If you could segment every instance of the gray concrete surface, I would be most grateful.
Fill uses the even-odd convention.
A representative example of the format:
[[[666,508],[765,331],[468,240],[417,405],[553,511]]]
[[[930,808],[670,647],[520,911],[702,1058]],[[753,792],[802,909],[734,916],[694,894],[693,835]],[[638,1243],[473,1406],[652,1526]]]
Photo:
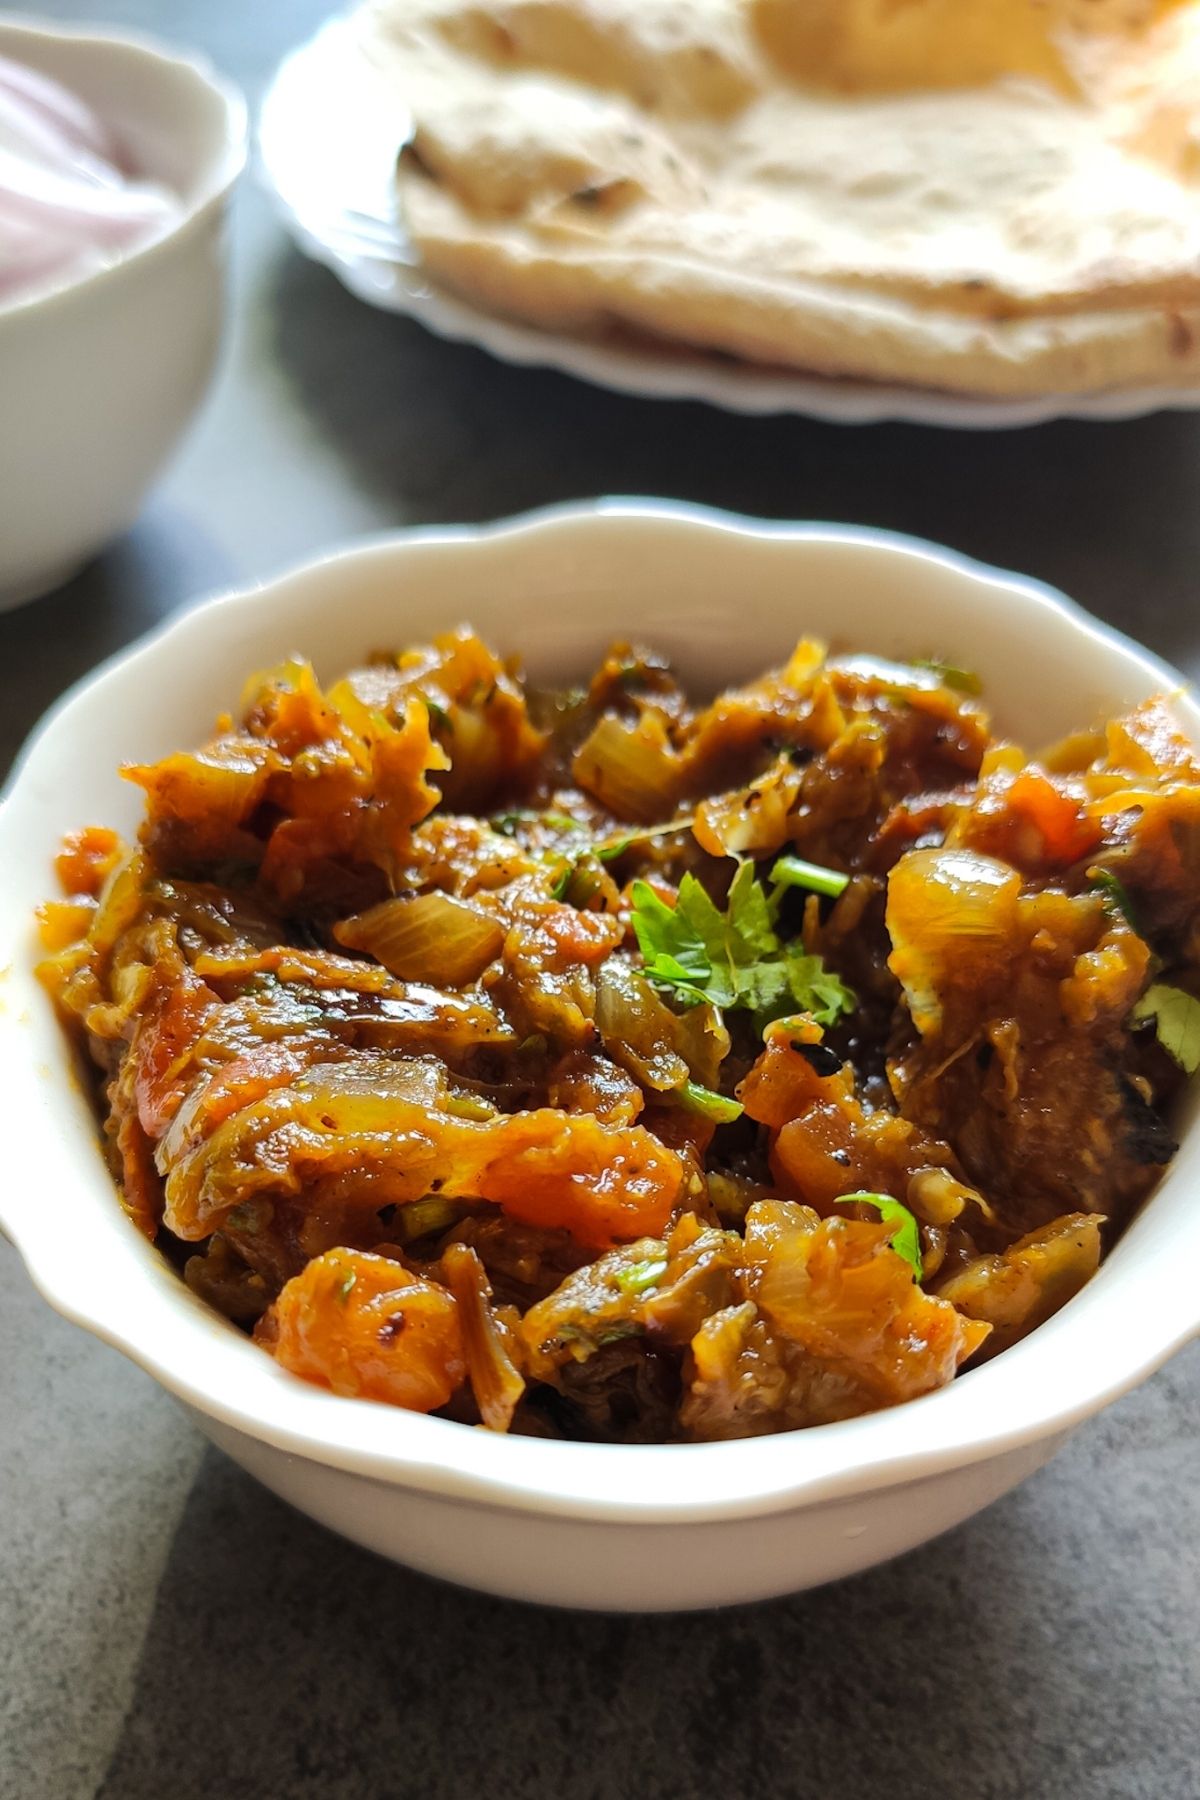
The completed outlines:
[[[966,1527],[889,1567],[823,1592],[731,1614],[644,1620],[559,1615],[476,1597],[381,1564],[292,1513],[209,1448],[148,1378],[50,1313],[0,1243],[0,1800],[249,1800],[502,1795],[507,1800],[684,1800],[710,1796],[839,1800],[1194,1800],[1200,1793],[1198,1349],[1079,1432],[1050,1468]],[[393,524],[492,517],[545,501],[606,491],[676,494],[772,515],[866,521],[917,531],[1046,578],[1200,675],[1200,417],[1166,416],[1114,427],[1062,425],[992,438],[733,419],[701,407],[640,404],[434,342],[405,322],[371,313],[291,250],[252,180],[239,197],[235,236],[236,315],[222,378],[201,422],[135,531],[67,590],[0,622],[0,768],[47,703],[79,674],[173,608],[219,586],[268,574],[326,544]],[[256,96],[279,54],[322,16],[320,0],[250,6],[230,0],[78,1],[50,13],[133,23],[207,49]]]

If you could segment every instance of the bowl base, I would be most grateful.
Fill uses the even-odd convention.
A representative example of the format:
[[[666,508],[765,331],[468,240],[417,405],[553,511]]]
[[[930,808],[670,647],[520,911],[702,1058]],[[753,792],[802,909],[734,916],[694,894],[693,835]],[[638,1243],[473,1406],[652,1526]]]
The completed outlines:
[[[280,1450],[185,1405],[185,1410],[210,1439],[279,1497],[328,1528],[402,1566],[498,1597],[573,1609],[639,1613],[687,1611],[762,1601],[819,1586],[868,1569],[951,1529],[1022,1482],[1053,1455],[1067,1435],[1059,1432],[979,1462],[953,1467],[916,1481],[766,1514],[687,1524],[582,1520],[477,1503],[391,1484]]]

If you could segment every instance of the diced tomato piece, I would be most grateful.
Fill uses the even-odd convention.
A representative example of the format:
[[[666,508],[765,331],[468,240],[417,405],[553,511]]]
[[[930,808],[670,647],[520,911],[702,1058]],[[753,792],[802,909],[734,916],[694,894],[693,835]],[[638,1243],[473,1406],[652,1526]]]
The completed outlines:
[[[1096,820],[1085,815],[1082,803],[1065,792],[1033,764],[1014,779],[1007,796],[1010,809],[1027,819],[1040,834],[1045,861],[1067,865],[1095,852],[1102,840],[1102,831]]]
[[[161,1136],[175,1114],[190,1084],[186,1077],[188,1058],[220,1002],[212,990],[186,968],[177,981],[165,989],[160,988],[152,1007],[138,1028],[130,1054],[136,1059],[134,1089],[141,1126],[153,1140]]]
[[[683,1171],[679,1157],[642,1128],[613,1129],[588,1118],[572,1117],[568,1126],[547,1135],[548,1114],[539,1112],[511,1116],[495,1134],[500,1152],[478,1176],[476,1192],[525,1225],[567,1229],[581,1245],[599,1250],[644,1236],[661,1236],[680,1191]]]
[[[311,1260],[301,1273],[288,1282],[254,1333],[286,1369],[337,1394],[379,1400],[417,1412],[428,1412],[446,1404],[466,1376],[466,1359],[455,1296],[438,1283],[417,1276],[391,1258],[337,1247]]]
[[[123,854],[123,846],[119,834],[107,828],[92,826],[67,834],[55,863],[56,874],[64,892],[70,895],[97,896],[108,876]]]

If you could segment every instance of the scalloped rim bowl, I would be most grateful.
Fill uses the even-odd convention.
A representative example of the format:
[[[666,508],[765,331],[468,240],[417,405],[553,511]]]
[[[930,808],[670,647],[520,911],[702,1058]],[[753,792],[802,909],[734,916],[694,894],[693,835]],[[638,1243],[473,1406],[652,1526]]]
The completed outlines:
[[[59,1026],[34,977],[33,907],[53,890],[51,861],[63,831],[93,821],[133,830],[138,803],[116,768],[200,740],[251,670],[301,650],[327,678],[377,644],[398,644],[467,619],[539,677],[571,677],[615,635],[635,635],[668,651],[690,683],[711,689],[777,662],[805,632],[878,655],[941,655],[979,670],[999,724],[1031,746],[1154,692],[1173,691],[1180,724],[1200,744],[1200,707],[1175,672],[1048,589],[913,540],[853,528],[777,525],[665,503],[603,500],[478,529],[433,529],[374,539],[310,563],[262,587],[208,601],[112,659],[54,707],[23,753],[0,810],[0,962],[0,1094],[10,1155],[0,1220],[50,1304],[132,1358],[189,1407],[201,1428],[281,1495],[343,1532],[401,1561],[492,1591],[555,1603],[633,1609],[696,1607],[790,1591],[871,1565],[956,1523],[1044,1462],[1068,1430],[1143,1379],[1199,1331],[1200,1139],[1195,1092],[1180,1122],[1181,1150],[1158,1189],[1086,1290],[1022,1344],[939,1392],[894,1410],[802,1432],[723,1445],[625,1447],[509,1438],[326,1393],[293,1378],[196,1299],[121,1214],[100,1150],[96,1120]]]
[[[134,520],[143,498],[201,403],[215,364],[223,321],[224,209],[247,156],[247,112],[242,95],[207,63],[137,34],[56,28],[35,19],[0,17],[0,52],[66,84],[111,124],[138,171],[165,182],[180,198],[181,212],[167,230],[106,267],[57,288],[15,294],[0,305],[0,607],[16,605],[55,587]]]

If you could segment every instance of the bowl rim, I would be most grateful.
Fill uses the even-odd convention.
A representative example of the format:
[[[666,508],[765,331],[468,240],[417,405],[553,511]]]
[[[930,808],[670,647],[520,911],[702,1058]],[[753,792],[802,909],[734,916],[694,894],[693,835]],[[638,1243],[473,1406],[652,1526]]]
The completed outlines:
[[[162,233],[137,246],[113,262],[61,285],[18,292],[0,303],[0,333],[35,313],[42,317],[53,308],[65,305],[165,254],[223,204],[245,168],[249,152],[250,117],[247,100],[238,85],[218,70],[211,58],[201,52],[169,44],[149,33],[100,25],[78,28],[22,13],[0,14],[0,54],[12,54],[17,61],[21,42],[79,45],[97,51],[132,52],[157,73],[168,68],[206,90],[220,105],[224,122],[221,143],[201,165],[196,195]]]
[[[1037,1380],[1038,1364],[1087,1343],[1085,1302],[1105,1274],[1028,1339],[943,1389],[897,1408],[795,1433],[715,1444],[639,1446],[563,1443],[511,1438],[324,1392],[291,1376],[193,1297],[155,1249],[129,1225],[124,1247],[165,1300],[179,1346],[151,1343],[138,1320],[55,1274],[54,1232],[0,1186],[0,1225],[18,1250],[36,1287],[58,1311],[127,1355],[188,1406],[234,1431],[304,1460],[458,1501],[569,1518],[675,1525],[772,1514],[916,1482],[1063,1434],[1147,1377],[1200,1331],[1200,1299],[1179,1283],[1171,1304],[1142,1312],[1137,1343],[1098,1374],[1090,1364],[1067,1398]],[[672,530],[713,532],[797,544],[830,544],[913,558],[951,570],[970,586],[1023,597],[1101,646],[1114,647],[1154,686],[1176,691],[1200,744],[1200,707],[1180,672],[1045,583],[1011,573],[916,537],[871,527],[766,520],[686,503],[610,497],[587,503],[564,502],[484,525],[426,526],[372,535],[301,561],[266,583],[227,590],[168,618],[69,688],[31,732],[0,795],[0,845],[12,803],[38,746],[61,730],[78,703],[123,670],[170,653],[219,609],[254,610],[305,578],[347,563],[402,556],[413,547],[491,543],[654,520]],[[203,1347],[231,1357],[230,1334],[244,1354],[235,1386],[212,1374]],[[28,958],[27,948],[0,945],[0,957]],[[1010,1402],[1025,1382],[1024,1404],[1014,1413]],[[0,1013],[0,1036],[13,1029]]]

